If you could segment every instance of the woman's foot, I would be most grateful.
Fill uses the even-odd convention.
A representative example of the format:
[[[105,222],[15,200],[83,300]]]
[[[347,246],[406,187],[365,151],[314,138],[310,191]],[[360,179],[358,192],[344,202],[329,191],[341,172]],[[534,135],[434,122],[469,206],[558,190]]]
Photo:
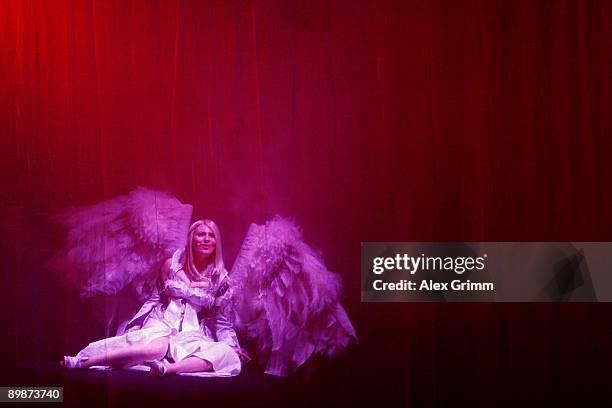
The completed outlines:
[[[81,364],[89,359],[88,357],[80,357],[64,356],[63,361],[60,362],[60,365],[66,369],[78,369],[83,368]]]
[[[149,361],[145,363],[146,365],[150,367],[149,376],[151,377],[158,378],[163,377],[167,372],[168,368],[168,364],[165,360],[159,361],[155,360],[153,361]]]

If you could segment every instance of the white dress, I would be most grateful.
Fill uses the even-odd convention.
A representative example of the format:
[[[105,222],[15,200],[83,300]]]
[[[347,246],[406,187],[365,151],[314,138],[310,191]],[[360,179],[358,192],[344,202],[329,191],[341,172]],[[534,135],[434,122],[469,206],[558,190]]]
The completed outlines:
[[[138,344],[147,344],[156,339],[168,336],[169,346],[166,358],[178,362],[188,357],[195,356],[210,362],[213,367],[213,373],[222,376],[230,376],[239,375],[241,368],[241,362],[233,347],[240,347],[232,323],[233,311],[231,297],[231,285],[225,286],[229,281],[226,270],[215,280],[209,289],[190,288],[175,275],[183,266],[181,249],[173,254],[170,275],[164,284],[163,292],[168,298],[167,304],[161,301],[157,292],[145,303],[127,327],[136,323],[141,324],[141,329],[91,343],[77,354],[77,357],[87,357],[100,354]],[[226,288],[225,292],[220,294]]]

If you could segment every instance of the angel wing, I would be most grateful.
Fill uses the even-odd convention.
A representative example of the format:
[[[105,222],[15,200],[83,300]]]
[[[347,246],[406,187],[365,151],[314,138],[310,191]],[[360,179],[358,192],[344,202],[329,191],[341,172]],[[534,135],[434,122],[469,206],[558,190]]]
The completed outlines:
[[[157,277],[160,263],[177,249],[185,246],[186,239],[192,212],[192,206],[184,204],[169,194],[139,187],[127,195],[116,197],[95,205],[69,209],[56,216],[52,219],[64,226],[68,232],[65,246],[57,253],[52,262],[53,267],[60,271],[65,281],[80,288],[81,299],[103,300],[105,308],[94,308],[106,311],[105,322],[108,331],[113,319],[120,315],[129,315],[129,311],[122,314],[121,306],[131,303],[140,305],[150,294]]]
[[[263,226],[251,224],[230,275],[234,286],[234,305],[236,316],[236,327],[241,335],[255,343],[255,359],[265,367],[265,373],[284,376],[293,372],[313,355],[332,357],[344,350],[350,343],[358,340],[355,331],[345,311],[339,302],[341,291],[341,281],[338,275],[327,270],[321,257],[303,241],[300,229],[291,221],[277,216]]]

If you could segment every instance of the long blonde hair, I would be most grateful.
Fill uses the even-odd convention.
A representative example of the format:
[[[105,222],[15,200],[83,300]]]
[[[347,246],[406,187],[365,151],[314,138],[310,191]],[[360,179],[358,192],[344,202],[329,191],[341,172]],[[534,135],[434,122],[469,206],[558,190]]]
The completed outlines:
[[[195,265],[195,260],[193,252],[193,240],[196,228],[201,225],[205,225],[211,229],[215,236],[215,245],[214,262],[212,277],[216,280],[225,270],[222,254],[222,248],[220,230],[213,220],[205,219],[196,221],[190,226],[188,236],[187,244],[185,250],[185,263],[184,268],[187,275],[192,279],[202,276],[201,274],[197,269]]]

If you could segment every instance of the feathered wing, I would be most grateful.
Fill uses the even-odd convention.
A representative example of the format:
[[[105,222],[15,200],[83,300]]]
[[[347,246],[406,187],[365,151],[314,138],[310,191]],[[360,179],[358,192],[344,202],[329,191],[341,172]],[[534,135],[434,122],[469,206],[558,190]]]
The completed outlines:
[[[339,301],[341,293],[341,281],[338,275],[327,270],[321,257],[303,241],[301,231],[293,222],[277,216],[262,226],[251,224],[231,273],[235,287],[234,300],[237,328],[242,335],[255,343],[255,359],[266,368],[266,373],[285,376],[292,373],[313,355],[332,357],[342,351],[353,341],[357,341],[355,330]]]
[[[172,196],[166,193],[139,187],[127,195],[116,197],[94,205],[66,210],[53,218],[67,229],[66,243],[53,259],[53,266],[61,272],[65,281],[80,288],[81,299],[103,299],[106,304],[106,315],[121,313],[119,306],[130,301],[126,297],[133,296],[134,304],[142,303],[151,293],[162,260],[170,256],[178,248],[184,247],[192,212],[192,207],[182,203]],[[106,316],[107,329],[110,322],[110,316]]]

